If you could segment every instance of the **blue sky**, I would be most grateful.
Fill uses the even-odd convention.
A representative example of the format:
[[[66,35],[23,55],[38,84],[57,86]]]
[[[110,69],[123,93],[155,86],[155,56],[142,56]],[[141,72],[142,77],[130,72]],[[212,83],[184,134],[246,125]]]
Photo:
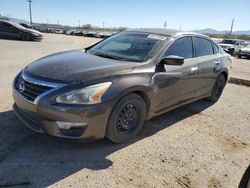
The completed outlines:
[[[163,27],[165,20],[167,21],[167,27],[177,29],[181,26],[182,30],[190,30],[212,28],[219,30],[229,30],[232,18],[235,18],[234,30],[250,30],[250,0],[209,0],[205,1],[199,0],[173,0],[171,1],[165,0],[86,0],[33,0],[32,6],[33,8],[33,20],[37,22],[50,23],[58,23],[65,25],[77,26],[79,21],[83,24],[89,23],[95,25],[102,26],[102,22],[105,22],[105,26],[110,27],[117,27],[122,26],[134,28],[139,27]],[[26,0],[0,0],[0,14],[22,19],[29,20],[28,4]]]

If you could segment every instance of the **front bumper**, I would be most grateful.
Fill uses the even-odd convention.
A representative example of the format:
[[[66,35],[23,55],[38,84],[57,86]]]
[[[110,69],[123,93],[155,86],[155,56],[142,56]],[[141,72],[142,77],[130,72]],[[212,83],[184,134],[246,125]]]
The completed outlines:
[[[245,52],[241,51],[240,50],[239,55],[244,56],[250,57],[250,52]]]
[[[49,104],[47,96],[43,96],[39,98],[39,100],[34,103],[29,101],[22,97],[22,95],[15,86],[13,83],[13,94],[14,102],[13,109],[15,113],[22,123],[32,130],[39,133],[45,133],[49,135],[58,137],[62,138],[77,139],[99,139],[105,136],[107,121],[108,123],[108,118],[111,111],[111,104],[107,103],[103,104],[89,105],[73,106],[75,105],[67,105]]]
[[[39,41],[43,40],[43,36],[41,35],[42,36],[38,36],[32,35],[31,38],[31,40],[35,41]]]

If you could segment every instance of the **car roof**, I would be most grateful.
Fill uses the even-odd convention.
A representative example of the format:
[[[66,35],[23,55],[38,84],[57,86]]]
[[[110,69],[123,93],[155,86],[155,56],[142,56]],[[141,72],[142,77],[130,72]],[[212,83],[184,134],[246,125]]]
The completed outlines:
[[[127,31],[137,32],[141,32],[148,33],[164,35],[174,37],[172,36],[187,35],[194,35],[206,37],[208,38],[207,36],[199,33],[183,31],[173,29],[169,29],[153,28],[141,28],[139,29],[128,29]]]
[[[4,22],[7,23],[12,24],[13,22],[6,20],[0,20],[0,22]]]
[[[18,23],[10,21],[4,20],[0,20],[0,22],[4,22],[14,26],[20,29],[27,29],[25,28],[21,25]]]

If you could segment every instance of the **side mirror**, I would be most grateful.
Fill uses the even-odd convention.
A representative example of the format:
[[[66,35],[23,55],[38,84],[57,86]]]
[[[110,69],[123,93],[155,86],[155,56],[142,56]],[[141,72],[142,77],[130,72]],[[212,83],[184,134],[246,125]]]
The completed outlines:
[[[183,64],[184,62],[184,58],[179,56],[170,55],[170,56],[163,57],[160,62],[160,64],[164,64],[169,65],[179,66]]]

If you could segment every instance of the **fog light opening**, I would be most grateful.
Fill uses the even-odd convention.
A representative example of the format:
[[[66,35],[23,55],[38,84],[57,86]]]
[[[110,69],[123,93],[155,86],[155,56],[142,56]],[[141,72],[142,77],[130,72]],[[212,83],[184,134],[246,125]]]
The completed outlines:
[[[86,122],[68,122],[56,121],[57,127],[60,129],[65,129],[78,128],[82,128],[88,125],[87,124]]]

